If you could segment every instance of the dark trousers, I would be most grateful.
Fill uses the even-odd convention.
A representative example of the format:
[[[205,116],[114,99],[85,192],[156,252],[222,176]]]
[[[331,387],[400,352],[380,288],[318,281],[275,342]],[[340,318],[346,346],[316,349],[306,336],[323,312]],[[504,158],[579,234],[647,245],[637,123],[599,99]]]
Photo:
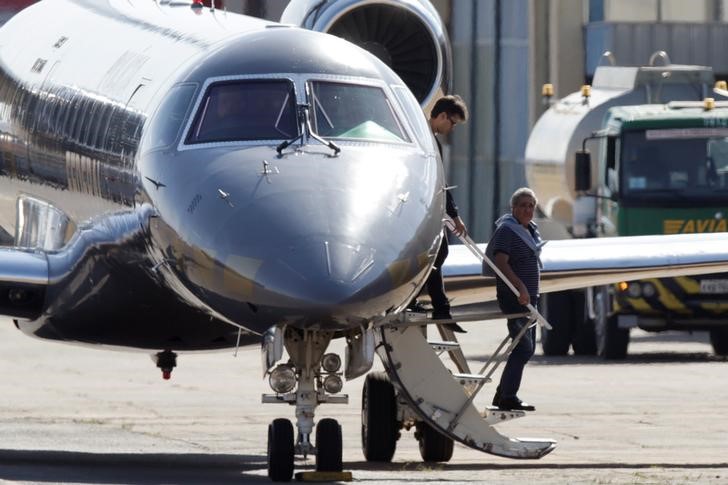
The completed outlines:
[[[504,399],[516,397],[521,383],[524,368],[526,364],[535,353],[536,331],[535,326],[526,331],[509,356],[501,377],[497,392],[500,398]],[[519,304],[514,295],[498,294],[498,302],[502,312],[508,314],[521,313],[529,311],[526,307]],[[507,319],[509,336],[514,340],[524,325],[528,325],[529,321],[527,317]],[[530,302],[535,306],[538,302]]]
[[[445,292],[442,274],[442,266],[449,252],[447,237],[444,237],[434,263],[433,268],[426,282],[426,287],[432,303],[433,309],[433,315],[438,316],[444,314],[449,314],[450,310],[450,304]]]

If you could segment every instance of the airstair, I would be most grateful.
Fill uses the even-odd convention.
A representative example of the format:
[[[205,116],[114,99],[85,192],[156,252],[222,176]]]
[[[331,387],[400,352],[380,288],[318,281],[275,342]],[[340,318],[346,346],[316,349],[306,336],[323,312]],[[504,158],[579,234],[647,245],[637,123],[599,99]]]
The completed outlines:
[[[449,322],[428,320],[424,314],[403,313],[397,321],[379,327],[376,332],[377,350],[400,400],[417,415],[419,419],[442,436],[487,453],[510,458],[533,459],[541,458],[555,448],[556,442],[550,439],[510,438],[501,434],[494,428],[495,424],[525,416],[526,412],[518,410],[503,410],[488,406],[481,413],[474,404],[475,397],[491,379],[494,373],[530,326],[538,324],[549,325],[532,305],[528,305],[529,313],[517,315],[472,315],[468,320],[477,320],[529,316],[530,321],[513,340],[506,336],[491,357],[478,372],[472,373],[453,332],[444,325]],[[469,237],[465,236],[462,241],[478,258],[491,266],[496,274],[501,273]],[[442,340],[428,340],[422,326],[436,324]],[[447,352],[458,371],[452,372],[440,358]],[[386,440],[386,436],[370,431],[370,436]],[[391,446],[394,453],[394,443],[381,442],[385,446]],[[441,462],[450,458],[446,453]],[[457,322],[468,321],[458,317]]]

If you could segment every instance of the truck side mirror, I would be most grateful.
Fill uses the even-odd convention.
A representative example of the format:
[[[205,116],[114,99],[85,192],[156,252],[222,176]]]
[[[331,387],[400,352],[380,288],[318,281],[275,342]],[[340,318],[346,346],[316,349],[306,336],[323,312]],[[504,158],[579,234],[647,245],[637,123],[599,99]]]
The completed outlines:
[[[575,154],[575,190],[578,192],[583,192],[591,190],[591,161],[590,152],[587,150],[577,150]]]
[[[607,151],[606,156],[607,166],[608,170],[610,168],[614,169],[616,165],[615,153],[616,151],[616,136],[607,136]]]

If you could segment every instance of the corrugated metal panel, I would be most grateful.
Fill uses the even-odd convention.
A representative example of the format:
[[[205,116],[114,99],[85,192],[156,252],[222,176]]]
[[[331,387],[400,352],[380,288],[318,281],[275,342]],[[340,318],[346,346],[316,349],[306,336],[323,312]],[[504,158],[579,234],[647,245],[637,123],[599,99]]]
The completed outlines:
[[[506,209],[509,198],[514,189],[525,184],[523,157],[529,132],[529,103],[532,95],[529,91],[530,63],[529,26],[529,0],[500,0],[501,16],[500,66],[495,66],[495,0],[473,0],[453,2],[450,32],[452,36],[454,60],[454,91],[462,95],[469,104],[472,116],[469,123],[455,130],[449,156],[449,183],[458,186],[453,195],[460,208],[460,212],[472,235],[478,240],[484,240],[492,231],[493,214]],[[500,169],[498,207],[493,207],[494,148],[499,145],[498,161]],[[473,10],[477,8],[476,46],[471,45]],[[476,94],[471,87],[471,72],[475,69]],[[500,93],[494,93],[496,73],[500,80]],[[498,140],[494,139],[496,124],[498,128]],[[473,63],[473,47],[477,49]]]
[[[637,66],[646,65],[652,53],[659,50],[665,50],[673,63],[707,65],[712,67],[717,74],[728,75],[728,56],[725,51],[725,47],[728,43],[728,24],[714,23],[659,23],[655,24],[628,22],[592,22],[586,26],[587,76],[592,76],[603,52],[607,50],[612,51],[619,65]]]

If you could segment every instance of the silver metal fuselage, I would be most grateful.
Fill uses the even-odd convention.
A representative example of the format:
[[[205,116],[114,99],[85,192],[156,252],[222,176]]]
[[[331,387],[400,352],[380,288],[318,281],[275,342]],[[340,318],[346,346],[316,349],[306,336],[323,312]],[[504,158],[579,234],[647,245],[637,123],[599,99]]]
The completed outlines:
[[[246,344],[275,324],[335,330],[351,329],[401,309],[421,286],[440,243],[444,202],[442,167],[421,110],[411,95],[394,94],[404,85],[394,73],[369,53],[331,36],[224,13],[145,3],[45,0],[21,13],[0,31],[0,225],[18,240],[48,256],[49,283],[41,313],[18,323],[21,330],[46,338],[147,349],[200,350],[234,346],[240,327]],[[411,141],[393,143],[337,139],[339,154],[307,136],[278,154],[275,147],[285,139],[187,145],[186,137],[207,86],[219,80],[264,79],[292,80],[298,105],[307,102],[305,82],[320,79],[381,87]],[[194,93],[182,119],[169,121],[163,103],[178,86],[189,86]],[[156,138],[161,129],[171,136],[162,143]]]

